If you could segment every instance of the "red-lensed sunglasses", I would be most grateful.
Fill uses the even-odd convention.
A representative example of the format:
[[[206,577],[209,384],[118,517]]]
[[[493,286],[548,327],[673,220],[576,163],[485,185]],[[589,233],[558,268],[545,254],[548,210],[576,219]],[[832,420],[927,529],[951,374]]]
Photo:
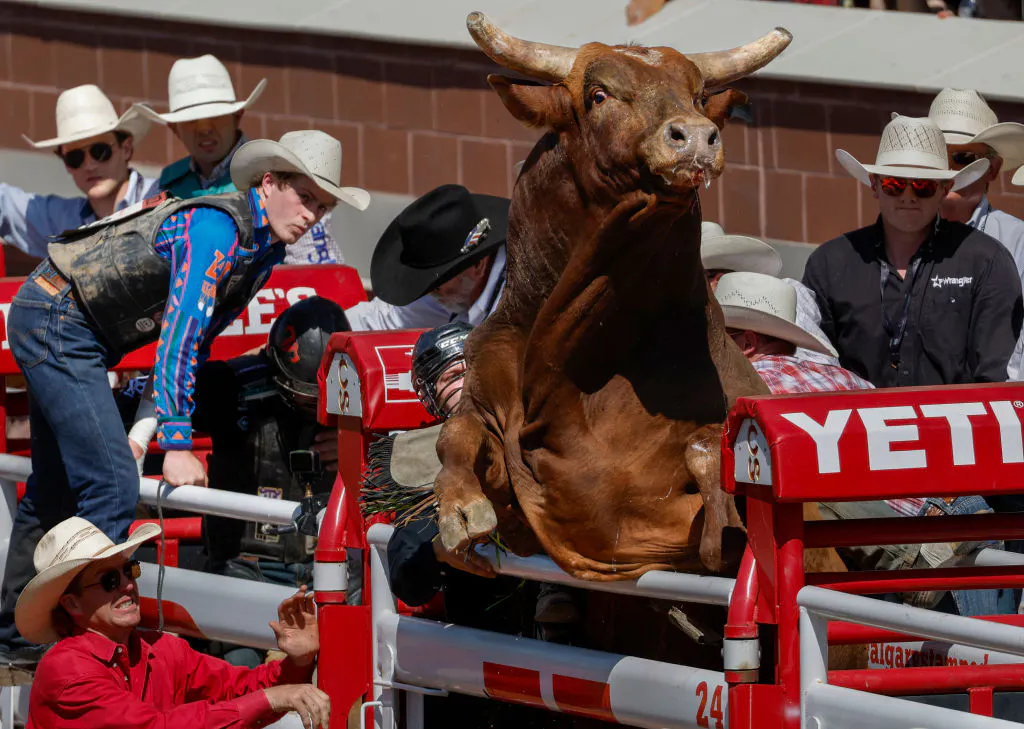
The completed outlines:
[[[879,177],[880,188],[888,196],[897,197],[901,196],[908,186],[918,198],[926,199],[934,196],[938,189],[939,184],[938,180],[920,179],[911,179],[896,177]]]

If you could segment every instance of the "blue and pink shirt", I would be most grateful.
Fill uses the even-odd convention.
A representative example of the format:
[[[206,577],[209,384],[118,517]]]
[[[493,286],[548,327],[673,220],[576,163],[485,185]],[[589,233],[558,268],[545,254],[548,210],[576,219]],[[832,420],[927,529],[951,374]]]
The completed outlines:
[[[240,247],[238,228],[230,215],[210,207],[186,208],[168,217],[160,227],[154,245],[156,252],[171,262],[171,286],[163,317],[153,373],[158,443],[163,450],[190,450],[192,446],[191,416],[194,409],[193,395],[197,368],[208,356],[211,341],[240,314],[244,306],[222,311],[215,307],[217,288],[226,281],[236,263],[250,256],[256,259],[250,270],[253,280],[265,276],[274,265],[281,262],[285,254],[285,244],[272,242],[269,221],[260,195],[254,187],[248,193],[254,228],[252,249]]]

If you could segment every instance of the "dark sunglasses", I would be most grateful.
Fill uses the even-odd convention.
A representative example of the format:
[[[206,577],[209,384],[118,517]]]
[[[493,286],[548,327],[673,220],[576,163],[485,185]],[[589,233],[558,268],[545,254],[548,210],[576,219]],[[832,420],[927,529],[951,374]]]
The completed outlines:
[[[83,586],[82,590],[97,586],[101,586],[106,592],[110,593],[115,591],[120,587],[122,574],[129,581],[137,580],[141,574],[141,563],[137,560],[131,560],[123,565],[121,568],[115,568],[102,573],[97,581],[88,585]]]
[[[88,154],[97,162],[106,162],[111,158],[113,149],[111,144],[104,142],[97,142],[88,147]],[[61,157],[65,165],[70,169],[78,169],[84,164],[86,157],[86,149],[82,148],[78,148],[62,154]]]
[[[918,198],[926,199],[934,196],[938,190],[939,184],[937,180],[921,179],[911,179],[896,177],[879,177],[880,186],[883,192],[888,196],[897,197],[901,196],[908,186]]]
[[[949,157],[951,165],[959,169],[967,166],[980,159],[989,159],[993,155],[987,154],[978,154],[973,152],[963,151],[951,153]]]

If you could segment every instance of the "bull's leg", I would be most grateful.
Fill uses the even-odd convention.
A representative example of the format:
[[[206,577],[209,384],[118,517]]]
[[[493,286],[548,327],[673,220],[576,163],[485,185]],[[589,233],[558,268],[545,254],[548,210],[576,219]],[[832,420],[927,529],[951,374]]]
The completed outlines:
[[[494,474],[494,470],[504,471],[501,451],[495,447],[482,419],[475,411],[459,413],[446,422],[437,446],[438,454],[443,466],[435,481],[435,491],[438,501],[438,524],[442,545],[446,550],[459,552],[469,548],[472,543],[492,532],[498,524],[493,506],[481,489],[481,482]]]
[[[745,530],[735,504],[734,497],[721,489],[720,466],[720,448],[723,426],[716,424],[702,427],[693,433],[687,440],[685,454],[685,463],[700,492],[704,505],[704,521],[699,551],[702,564],[712,572],[721,572],[734,557],[738,558],[742,552],[742,545],[737,541],[738,555],[727,554],[723,560],[723,532],[727,527],[737,528],[737,535],[743,534]]]

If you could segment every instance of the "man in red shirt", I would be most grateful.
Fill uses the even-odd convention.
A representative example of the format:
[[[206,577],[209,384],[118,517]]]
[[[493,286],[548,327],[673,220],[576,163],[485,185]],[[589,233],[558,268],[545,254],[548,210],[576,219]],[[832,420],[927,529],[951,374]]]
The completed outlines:
[[[278,620],[270,624],[286,658],[248,670],[193,651],[185,640],[162,632],[137,630],[141,617],[137,582],[142,566],[131,557],[140,544],[159,535],[158,525],[142,525],[124,544],[117,545],[86,519],[70,517],[45,534],[33,554],[37,575],[22,592],[16,607],[16,624],[23,637],[40,644],[56,642],[39,663],[32,688],[27,729],[173,728],[178,729],[254,728],[265,726],[287,711],[297,711],[306,729],[329,725],[330,698],[310,683],[319,646],[315,607],[304,586],[278,607]]]

